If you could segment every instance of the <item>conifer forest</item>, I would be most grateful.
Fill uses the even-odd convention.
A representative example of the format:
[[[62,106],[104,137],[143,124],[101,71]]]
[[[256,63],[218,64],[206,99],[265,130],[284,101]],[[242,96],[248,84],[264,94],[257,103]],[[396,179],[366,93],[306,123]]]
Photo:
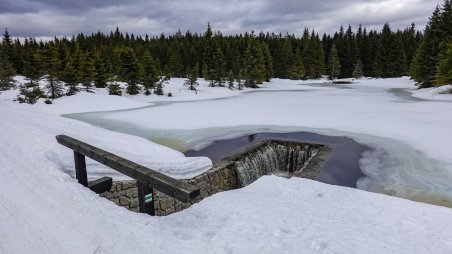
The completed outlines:
[[[171,77],[180,77],[187,78],[187,85],[191,90],[196,90],[196,78],[203,78],[209,81],[211,86],[226,86],[230,88],[254,87],[273,78],[292,79],[317,79],[326,74],[330,79],[356,77],[367,77],[384,78],[408,75],[412,77],[420,88],[444,85],[452,82],[452,4],[450,0],[445,0],[443,5],[436,8],[423,32],[417,30],[414,23],[402,30],[393,30],[388,22],[379,30],[369,30],[361,26],[355,28],[342,26],[333,34],[320,35],[307,27],[299,35],[249,32],[242,34],[224,35],[219,31],[215,31],[208,23],[205,32],[201,34],[177,31],[174,35],[146,36],[142,37],[116,30],[106,34],[99,32],[88,35],[81,33],[70,38],[57,38],[47,41],[38,41],[34,38],[12,39],[8,30],[4,31],[0,49],[0,90],[5,90],[14,86],[13,79],[14,75],[24,75],[29,82],[21,88],[22,96],[18,98],[20,102],[32,103],[43,97],[53,99],[66,95],[73,95],[81,89],[91,91],[94,87],[101,88],[108,87],[110,94],[121,95],[118,82],[125,82],[127,86],[126,92],[131,95],[140,93],[161,95],[165,82]],[[37,81],[45,79],[48,85],[46,89],[38,88]]]

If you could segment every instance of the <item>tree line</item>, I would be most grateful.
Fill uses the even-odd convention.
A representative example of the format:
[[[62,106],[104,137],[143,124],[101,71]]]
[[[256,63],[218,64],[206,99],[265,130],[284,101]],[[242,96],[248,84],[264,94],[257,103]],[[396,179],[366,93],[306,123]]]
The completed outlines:
[[[316,79],[328,74],[329,79],[366,76],[371,77],[396,77],[411,74],[421,87],[425,87],[450,82],[450,55],[452,50],[450,45],[451,27],[450,0],[445,0],[444,5],[436,9],[431,18],[424,34],[416,30],[414,24],[402,30],[393,30],[387,22],[380,31],[368,30],[360,25],[354,32],[351,26],[341,28],[332,35],[324,34],[320,37],[315,31],[305,28],[300,37],[290,34],[261,33],[257,34],[253,32],[226,36],[219,31],[214,32],[209,23],[205,32],[201,34],[179,31],[173,35],[147,36],[143,37],[121,32],[118,28],[108,34],[99,32],[88,35],[81,33],[71,38],[56,38],[43,42],[30,37],[24,40],[12,39],[9,32],[5,30],[0,47],[0,90],[8,89],[13,86],[13,75],[24,75],[29,82],[22,87],[23,101],[32,103],[41,97],[56,98],[77,93],[81,88],[91,92],[94,87],[101,88],[108,87],[110,94],[120,95],[122,91],[118,82],[125,82],[127,86],[126,93],[131,94],[144,93],[162,95],[164,84],[172,77],[188,78],[186,84],[191,89],[196,89],[196,78],[200,77],[209,81],[210,86],[226,86],[230,88],[254,87],[273,78],[308,79]],[[47,87],[44,91],[37,84],[40,79],[46,79]]]
[[[437,6],[429,20],[424,33],[425,35],[417,50],[411,66],[411,74],[413,79],[417,81],[419,87],[429,87],[435,85],[441,85],[452,84],[452,0],[445,0],[442,6]]]

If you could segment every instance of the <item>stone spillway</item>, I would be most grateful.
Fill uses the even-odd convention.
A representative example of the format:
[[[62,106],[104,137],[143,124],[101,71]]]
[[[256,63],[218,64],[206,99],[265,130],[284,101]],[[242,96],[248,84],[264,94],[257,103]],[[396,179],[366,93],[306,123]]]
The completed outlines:
[[[202,174],[190,179],[181,180],[200,189],[200,194],[199,198],[190,203],[183,203],[158,191],[154,190],[153,201],[156,215],[167,215],[184,209],[201,200],[219,192],[241,188],[253,182],[263,175],[273,174],[282,175],[286,177],[295,176],[302,176],[303,171],[306,169],[319,152],[328,150],[325,145],[287,141],[273,140],[266,140],[248,146],[235,152],[235,153],[214,164],[213,168]],[[136,184],[132,181],[124,181],[120,182],[114,182],[110,191],[101,195],[113,201],[117,204],[125,207],[133,211],[137,211],[137,205]]]

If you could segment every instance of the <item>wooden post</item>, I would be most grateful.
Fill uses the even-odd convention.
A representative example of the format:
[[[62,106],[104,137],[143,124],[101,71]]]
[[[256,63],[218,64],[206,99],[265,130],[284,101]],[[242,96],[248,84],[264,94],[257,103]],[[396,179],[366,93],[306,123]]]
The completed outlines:
[[[154,203],[153,189],[148,186],[149,185],[143,184],[141,181],[137,181],[138,196],[139,202],[139,207],[140,213],[146,213],[152,216],[156,215],[155,214]]]
[[[76,173],[76,178],[77,178],[79,183],[86,187],[88,187],[88,183],[86,167],[85,156],[79,153],[74,150],[75,169]]]
[[[92,181],[88,182],[88,187],[93,191],[98,194],[100,194],[110,190],[112,186],[112,178],[110,177],[102,177],[102,178]]]

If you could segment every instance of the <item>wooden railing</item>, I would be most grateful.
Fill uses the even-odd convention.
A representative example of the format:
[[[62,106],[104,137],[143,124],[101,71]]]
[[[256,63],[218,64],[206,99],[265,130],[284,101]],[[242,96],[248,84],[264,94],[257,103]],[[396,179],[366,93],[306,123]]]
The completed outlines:
[[[89,188],[97,193],[102,193],[111,189],[112,183],[112,178],[108,177],[103,177],[94,181],[88,182],[85,158],[86,156],[132,178],[137,180],[138,195],[140,212],[154,215],[153,188],[183,202],[189,202],[200,195],[200,190],[180,181],[158,172],[96,147],[65,135],[56,136],[57,142],[73,150],[74,154],[76,177],[79,183]]]

